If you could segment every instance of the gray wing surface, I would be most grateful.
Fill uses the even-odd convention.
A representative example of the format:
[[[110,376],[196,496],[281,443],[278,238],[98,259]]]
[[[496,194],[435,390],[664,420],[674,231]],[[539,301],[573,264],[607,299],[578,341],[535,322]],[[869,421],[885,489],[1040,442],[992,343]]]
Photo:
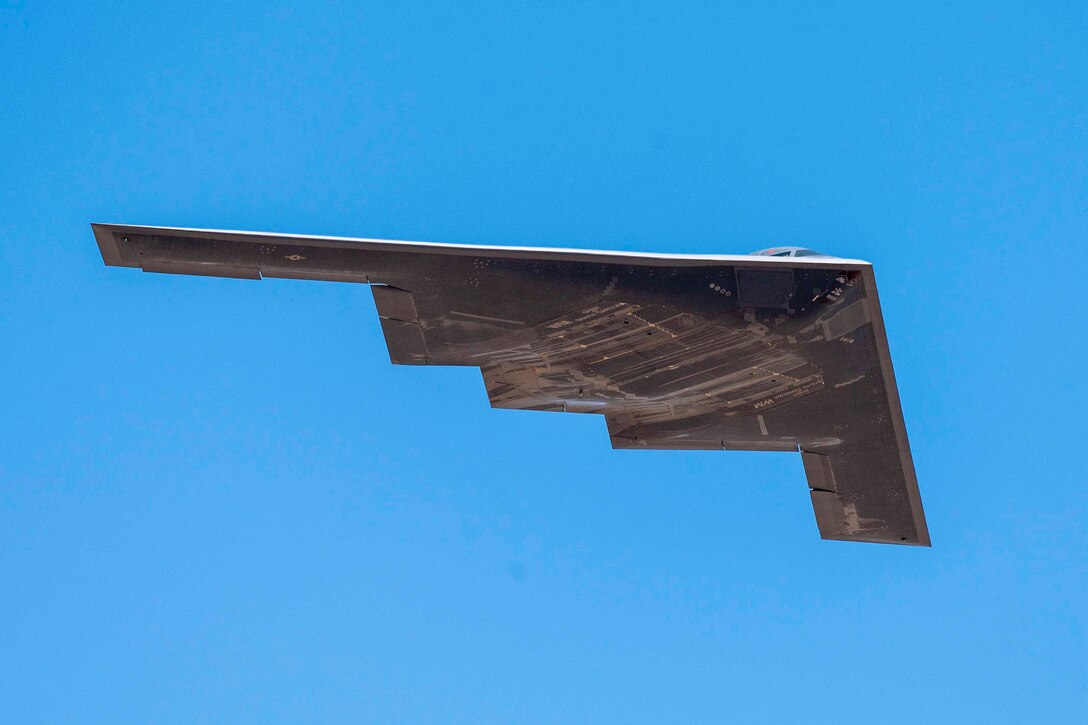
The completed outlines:
[[[269,277],[370,283],[393,364],[479,366],[492,407],[603,415],[614,448],[800,451],[819,531],[824,539],[930,545],[890,359],[872,268],[867,262],[826,257],[682,256],[454,245],[94,224],[93,229],[106,264],[158,272],[262,279]]]

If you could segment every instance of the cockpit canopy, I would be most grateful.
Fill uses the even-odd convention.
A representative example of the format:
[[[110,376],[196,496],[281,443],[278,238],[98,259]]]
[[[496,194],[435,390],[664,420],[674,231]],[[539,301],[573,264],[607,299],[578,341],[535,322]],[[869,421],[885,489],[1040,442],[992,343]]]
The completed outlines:
[[[774,247],[749,253],[753,255],[783,257],[830,256],[811,249],[793,246],[785,246],[783,247]]]

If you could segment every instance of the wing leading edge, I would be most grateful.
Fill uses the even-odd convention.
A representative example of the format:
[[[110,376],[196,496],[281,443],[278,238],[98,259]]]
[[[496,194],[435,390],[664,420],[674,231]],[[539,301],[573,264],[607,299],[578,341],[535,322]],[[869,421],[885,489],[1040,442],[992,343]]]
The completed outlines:
[[[866,262],[825,257],[678,256],[505,247],[490,247],[96,224],[92,228],[106,264],[156,272],[260,279],[269,277],[370,283],[392,363],[480,367],[493,407],[598,414],[604,416],[614,448],[775,450],[801,452],[819,532],[824,539],[930,545],[893,373],[872,267]]]

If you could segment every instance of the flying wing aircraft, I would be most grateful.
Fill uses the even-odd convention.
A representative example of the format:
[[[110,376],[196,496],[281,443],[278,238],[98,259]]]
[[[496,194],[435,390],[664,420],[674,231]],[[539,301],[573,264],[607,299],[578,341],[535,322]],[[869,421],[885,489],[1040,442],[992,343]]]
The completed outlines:
[[[800,452],[819,531],[827,539],[929,546],[929,538],[906,434],[871,264],[787,246],[750,255],[664,255],[558,249],[477,246],[104,224],[91,225],[106,264],[154,272],[259,279],[272,277],[370,284],[391,360],[394,364],[479,366],[492,407],[603,415],[614,449],[714,449]]]

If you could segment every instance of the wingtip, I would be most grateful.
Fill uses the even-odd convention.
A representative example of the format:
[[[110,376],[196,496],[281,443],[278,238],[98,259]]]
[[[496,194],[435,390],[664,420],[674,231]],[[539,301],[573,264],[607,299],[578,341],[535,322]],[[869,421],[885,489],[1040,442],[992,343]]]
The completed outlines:
[[[104,262],[108,266],[125,266],[121,259],[120,251],[114,238],[112,230],[116,225],[107,224],[98,222],[91,222],[91,228],[94,235]]]

